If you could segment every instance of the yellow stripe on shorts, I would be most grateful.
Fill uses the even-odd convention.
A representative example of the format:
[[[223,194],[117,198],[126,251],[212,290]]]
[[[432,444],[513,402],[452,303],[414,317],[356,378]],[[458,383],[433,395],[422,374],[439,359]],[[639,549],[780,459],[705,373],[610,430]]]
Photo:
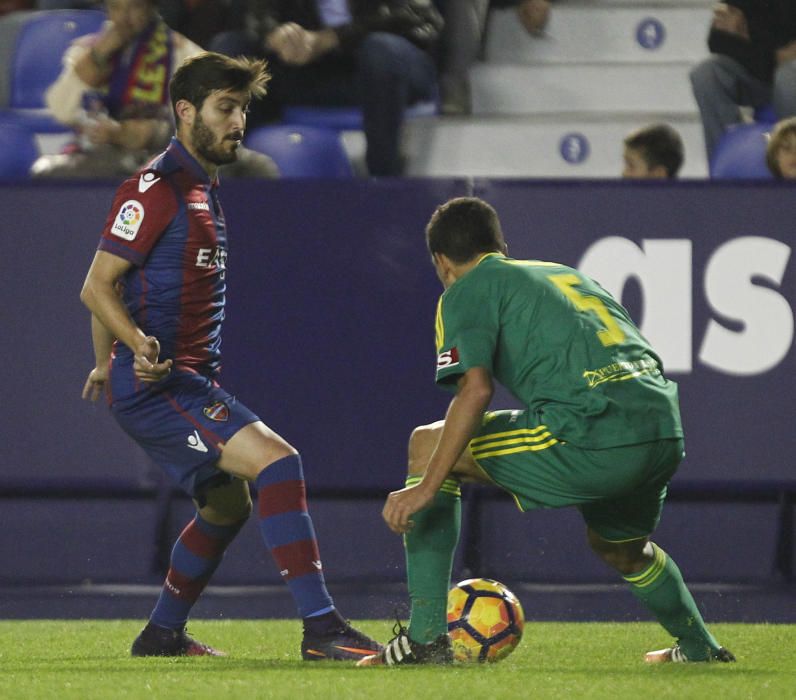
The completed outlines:
[[[560,442],[548,431],[547,426],[542,425],[532,429],[521,429],[494,434],[473,439],[470,444],[470,448],[472,455],[475,459],[512,454],[523,452],[543,450]]]
[[[471,440],[470,444],[473,448],[477,445],[502,438],[510,438],[524,436],[533,436],[549,430],[545,424],[532,429],[519,429],[477,437]]]
[[[510,448],[474,452],[473,450],[472,454],[475,459],[482,459],[490,457],[499,456],[524,452],[540,451],[559,443],[556,438],[552,438],[546,442],[539,444],[527,444],[522,446]]]

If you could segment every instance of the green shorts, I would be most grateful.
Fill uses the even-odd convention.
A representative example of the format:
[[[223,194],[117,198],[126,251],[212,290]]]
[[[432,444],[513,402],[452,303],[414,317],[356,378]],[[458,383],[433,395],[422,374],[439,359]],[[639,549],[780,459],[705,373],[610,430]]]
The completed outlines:
[[[659,521],[668,484],[684,455],[682,438],[675,438],[596,450],[585,449],[560,441],[526,411],[511,410],[486,413],[479,433],[470,442],[469,449],[477,464],[491,481],[511,494],[522,511],[538,508],[555,508],[573,505],[578,507],[589,527],[605,539],[616,542],[642,538],[652,533]]]

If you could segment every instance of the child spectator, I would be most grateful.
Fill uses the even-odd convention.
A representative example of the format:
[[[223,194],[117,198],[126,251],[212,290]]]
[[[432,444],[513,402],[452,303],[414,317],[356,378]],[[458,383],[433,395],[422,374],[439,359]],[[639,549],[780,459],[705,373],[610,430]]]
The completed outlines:
[[[666,124],[653,124],[631,132],[624,140],[624,166],[622,177],[629,179],[675,179],[684,161],[684,147],[681,137],[675,129]]]
[[[778,122],[771,133],[766,152],[766,161],[770,171],[777,179],[796,179],[796,116]]]

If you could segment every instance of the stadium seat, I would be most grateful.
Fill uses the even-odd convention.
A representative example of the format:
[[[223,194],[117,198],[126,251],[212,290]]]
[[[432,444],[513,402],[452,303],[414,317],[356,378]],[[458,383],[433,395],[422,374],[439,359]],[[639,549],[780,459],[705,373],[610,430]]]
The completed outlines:
[[[16,12],[0,18],[0,114],[4,122],[15,121],[38,133],[55,133],[65,131],[66,127],[56,121],[45,107],[44,95],[48,86],[54,82],[61,70],[63,53],[75,38],[98,30],[105,18],[104,12],[89,10],[59,10],[55,11]]]
[[[103,12],[86,10],[61,10],[11,14],[0,22],[10,22],[19,26],[7,66],[11,73],[7,107],[27,109],[44,108],[44,92],[55,80],[60,72],[62,57],[69,45],[76,37],[97,31],[106,17]]]
[[[773,105],[767,104],[754,110],[754,121],[759,123],[770,124],[775,124],[778,120],[776,113],[775,113]]]
[[[31,166],[38,156],[38,151],[35,141],[35,136],[31,131],[23,126],[13,122],[0,121],[0,179],[28,179]]]
[[[773,179],[766,163],[766,149],[768,133],[772,127],[768,124],[761,124],[756,123],[736,126],[727,131],[717,146],[710,163],[710,174],[712,179]]]
[[[283,111],[283,118],[286,123],[322,127],[340,130],[361,130],[363,126],[363,118],[361,109],[357,107],[326,107],[304,106],[288,106]],[[419,102],[407,108],[405,115],[408,119],[425,116],[435,116],[438,112],[438,106],[435,100],[426,102]]]
[[[344,178],[353,177],[353,170],[337,130],[313,126],[283,124],[257,128],[248,134],[245,140],[246,147],[270,156],[277,165],[283,177],[315,177]]]

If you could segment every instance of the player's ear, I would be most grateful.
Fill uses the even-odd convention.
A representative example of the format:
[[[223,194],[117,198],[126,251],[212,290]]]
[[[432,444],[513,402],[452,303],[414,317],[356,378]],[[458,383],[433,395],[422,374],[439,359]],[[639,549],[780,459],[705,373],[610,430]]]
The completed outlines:
[[[188,126],[192,126],[194,122],[196,114],[196,108],[192,103],[185,99],[177,100],[175,107],[175,111],[179,120]]]
[[[440,272],[447,271],[450,267],[450,260],[447,256],[442,253],[433,253],[432,257],[435,268]]]

